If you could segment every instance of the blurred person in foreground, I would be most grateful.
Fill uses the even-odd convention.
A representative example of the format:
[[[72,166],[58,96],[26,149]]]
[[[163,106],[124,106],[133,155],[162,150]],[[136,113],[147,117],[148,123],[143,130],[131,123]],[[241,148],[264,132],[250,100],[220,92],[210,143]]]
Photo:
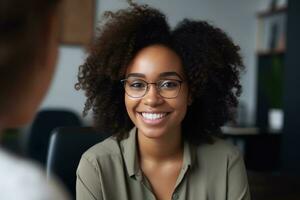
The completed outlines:
[[[13,0],[0,0],[0,102],[0,134],[3,129],[20,127],[31,121],[37,109],[46,92],[52,77],[57,58],[58,48],[59,18],[59,10],[60,0],[29,0],[25,1]],[[56,182],[52,181],[47,182],[44,172],[37,167],[30,163],[11,155],[0,147],[0,199],[11,200],[17,199],[30,200],[67,199],[67,195]]]

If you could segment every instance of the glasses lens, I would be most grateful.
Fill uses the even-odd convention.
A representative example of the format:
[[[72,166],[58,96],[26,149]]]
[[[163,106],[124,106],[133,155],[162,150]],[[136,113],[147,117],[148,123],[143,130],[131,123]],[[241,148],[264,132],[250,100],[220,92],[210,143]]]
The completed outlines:
[[[125,91],[129,96],[137,98],[140,97],[142,97],[145,93],[147,89],[147,83],[145,81],[138,79],[129,79],[125,81]]]
[[[173,98],[177,97],[178,94],[180,90],[181,85],[180,81],[176,80],[163,80],[161,81],[157,82],[159,90],[161,96],[167,98]]]
[[[156,83],[147,83],[146,81],[139,79],[126,79],[122,81],[124,84],[126,94],[134,98],[139,98],[143,97],[146,93],[148,89],[148,84],[155,84],[157,89],[157,93],[158,91],[160,95],[161,96],[165,98],[176,98],[180,90],[181,86],[181,81],[177,80],[161,80]]]

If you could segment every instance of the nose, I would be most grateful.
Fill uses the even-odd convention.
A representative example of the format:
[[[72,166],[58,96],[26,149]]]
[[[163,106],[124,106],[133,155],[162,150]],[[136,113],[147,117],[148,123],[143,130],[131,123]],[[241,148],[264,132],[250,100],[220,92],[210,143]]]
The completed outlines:
[[[143,98],[144,104],[149,106],[154,107],[163,103],[164,101],[164,100],[160,95],[158,90],[154,84],[149,84],[149,86],[147,87],[149,87],[147,92]]]

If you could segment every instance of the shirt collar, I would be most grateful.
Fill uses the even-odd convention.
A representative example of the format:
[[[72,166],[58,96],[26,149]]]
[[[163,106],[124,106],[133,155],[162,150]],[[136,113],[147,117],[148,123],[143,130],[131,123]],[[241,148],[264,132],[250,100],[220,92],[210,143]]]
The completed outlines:
[[[121,141],[121,145],[123,150],[124,159],[127,171],[130,177],[131,176],[136,175],[138,172],[139,174],[139,166],[138,159],[137,148],[136,143],[137,145],[136,138],[136,134],[137,130],[135,126],[134,128],[131,129],[127,138]]]
[[[185,140],[184,139],[183,159],[183,167],[189,168],[188,167],[192,166],[193,161],[192,150],[191,145]]]
[[[121,141],[121,146],[123,151],[124,159],[128,175],[130,176],[137,175],[141,173],[139,165],[138,154],[137,149],[137,138],[136,140],[137,128],[135,127],[130,130],[128,138],[125,139]],[[190,144],[186,141],[184,141],[183,161],[183,165],[182,167],[188,169],[186,168],[192,167],[193,164],[195,159],[195,148]]]

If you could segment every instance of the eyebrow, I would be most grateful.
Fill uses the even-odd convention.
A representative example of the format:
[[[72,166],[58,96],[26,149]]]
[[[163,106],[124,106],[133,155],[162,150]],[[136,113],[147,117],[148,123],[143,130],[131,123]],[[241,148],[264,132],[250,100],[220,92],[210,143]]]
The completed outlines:
[[[161,77],[176,76],[180,78],[181,79],[183,79],[182,76],[181,76],[176,72],[164,72],[159,75],[160,79]]]
[[[139,73],[131,73],[127,75],[126,78],[133,77],[139,77],[143,78],[147,77],[143,74]]]
[[[159,77],[161,78],[171,76],[176,76],[180,78],[181,79],[183,79],[182,76],[181,76],[176,72],[164,72],[160,74]],[[127,75],[126,78],[133,77],[135,77],[146,78],[145,74],[139,73],[131,73]]]

